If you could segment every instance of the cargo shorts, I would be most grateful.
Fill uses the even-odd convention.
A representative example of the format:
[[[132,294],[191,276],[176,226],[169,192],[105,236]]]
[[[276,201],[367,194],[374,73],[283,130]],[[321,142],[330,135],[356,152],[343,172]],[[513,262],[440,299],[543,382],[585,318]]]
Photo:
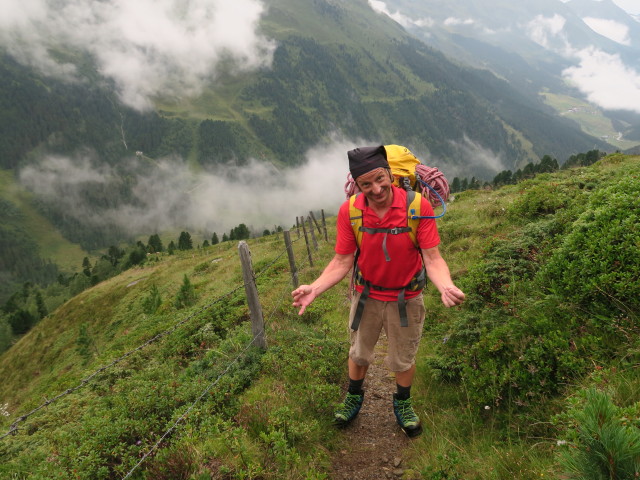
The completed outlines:
[[[408,370],[413,366],[421,338],[424,324],[425,312],[422,292],[415,297],[406,301],[408,326],[403,328],[400,324],[400,317],[397,302],[388,302],[367,298],[358,330],[350,330],[350,343],[349,358],[356,364],[360,366],[368,366],[374,361],[374,349],[383,327],[387,336],[388,342],[388,349],[384,364],[393,372],[403,372]],[[349,321],[349,325],[351,325],[361,293],[356,292],[352,300]]]

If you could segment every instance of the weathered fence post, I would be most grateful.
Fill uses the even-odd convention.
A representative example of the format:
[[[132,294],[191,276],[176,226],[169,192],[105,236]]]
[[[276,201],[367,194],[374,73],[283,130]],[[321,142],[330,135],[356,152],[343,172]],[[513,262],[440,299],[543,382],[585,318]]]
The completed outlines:
[[[309,228],[311,233],[312,240],[314,248],[314,250],[318,251],[318,243],[315,234],[311,217],[308,217]]]
[[[311,251],[309,240],[307,233],[306,225],[304,224],[307,223],[303,220],[301,222],[307,250],[310,266],[313,266],[312,252]]]
[[[301,236],[300,229],[300,225],[299,218],[300,217],[296,216],[296,223],[297,235],[299,239]]]
[[[322,222],[325,240],[327,243],[328,241],[328,236],[326,222],[324,210],[322,208],[321,212],[322,218]]]
[[[292,282],[294,289],[299,286],[298,273],[296,268],[294,254],[290,236],[289,230],[284,230],[284,238],[288,256],[291,274],[292,278]]]
[[[244,241],[240,241],[238,247],[241,260],[245,290],[251,318],[252,328],[252,333],[254,338],[253,345],[263,349],[267,349],[264,327],[264,320],[255,280],[255,276],[252,265],[251,256],[247,243]]]
[[[308,212],[313,220],[313,221],[316,226],[318,233],[319,236],[322,235],[322,230],[312,211]]]

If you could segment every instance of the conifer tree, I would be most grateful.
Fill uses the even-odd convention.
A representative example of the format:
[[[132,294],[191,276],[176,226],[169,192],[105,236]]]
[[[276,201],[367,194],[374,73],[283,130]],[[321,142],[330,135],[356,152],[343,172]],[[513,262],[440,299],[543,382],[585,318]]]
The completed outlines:
[[[178,249],[181,250],[188,250],[193,248],[193,242],[191,236],[189,232],[183,231],[183,233],[182,231],[178,240]]]
[[[84,257],[82,264],[83,272],[87,277],[90,277],[91,275],[91,264],[88,258],[89,257]]]
[[[219,243],[219,239],[218,238],[217,233],[214,232],[212,238],[211,245],[215,245]]]
[[[149,253],[153,253],[162,252],[164,249],[162,242],[158,234],[154,234],[149,237],[148,244],[148,249]]]
[[[185,274],[183,278],[183,282],[181,287],[178,293],[174,304],[176,308],[180,309],[192,305],[195,301],[196,297],[194,288],[186,274]]]
[[[35,295],[36,305],[37,310],[39,318],[41,319],[48,315],[48,312],[45,304],[43,298],[42,293],[38,290]]]

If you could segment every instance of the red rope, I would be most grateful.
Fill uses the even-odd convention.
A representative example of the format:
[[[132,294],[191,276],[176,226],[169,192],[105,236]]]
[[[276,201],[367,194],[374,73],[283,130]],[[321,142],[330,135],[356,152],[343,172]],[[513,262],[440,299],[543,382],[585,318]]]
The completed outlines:
[[[439,194],[443,201],[447,202],[450,192],[450,190],[448,182],[444,176],[444,174],[434,167],[429,167],[422,164],[416,165],[416,172],[424,182],[428,184],[432,188]],[[420,183],[422,195],[428,198],[432,206],[437,206],[441,204],[440,200],[436,194]]]

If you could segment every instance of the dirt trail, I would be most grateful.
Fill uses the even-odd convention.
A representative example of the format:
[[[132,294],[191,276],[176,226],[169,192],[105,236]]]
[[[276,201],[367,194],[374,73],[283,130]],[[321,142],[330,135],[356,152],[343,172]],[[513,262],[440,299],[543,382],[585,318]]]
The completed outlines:
[[[365,397],[363,406],[357,418],[343,432],[350,446],[334,455],[331,480],[377,480],[389,478],[400,478],[404,472],[404,464],[402,453],[411,441],[397,426],[392,405],[392,396],[396,389],[394,376],[384,365],[383,360],[386,354],[387,340],[383,331],[376,349],[375,361],[369,368],[364,385]]]

